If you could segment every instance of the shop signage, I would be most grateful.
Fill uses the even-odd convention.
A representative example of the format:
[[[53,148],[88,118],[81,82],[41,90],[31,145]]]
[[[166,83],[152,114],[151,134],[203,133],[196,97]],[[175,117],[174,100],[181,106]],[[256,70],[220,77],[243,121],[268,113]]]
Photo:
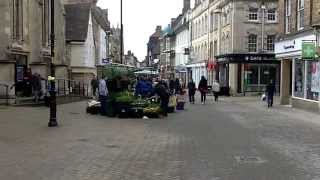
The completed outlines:
[[[308,60],[308,59],[311,60],[315,59],[316,52],[315,43],[313,42],[303,42],[302,47],[302,58]]]

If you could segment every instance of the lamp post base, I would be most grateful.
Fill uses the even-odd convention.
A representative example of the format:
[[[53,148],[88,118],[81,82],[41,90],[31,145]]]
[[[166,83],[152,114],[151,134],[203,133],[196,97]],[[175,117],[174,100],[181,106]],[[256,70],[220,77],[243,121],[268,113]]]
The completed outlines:
[[[51,119],[48,124],[48,127],[57,127],[58,125],[57,121],[55,120],[51,121]]]

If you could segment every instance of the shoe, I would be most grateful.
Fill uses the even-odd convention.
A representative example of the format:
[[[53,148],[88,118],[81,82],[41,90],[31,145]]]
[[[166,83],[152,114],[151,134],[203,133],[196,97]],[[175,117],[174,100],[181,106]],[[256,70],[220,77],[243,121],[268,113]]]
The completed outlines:
[[[203,105],[204,105],[204,102],[200,103]]]

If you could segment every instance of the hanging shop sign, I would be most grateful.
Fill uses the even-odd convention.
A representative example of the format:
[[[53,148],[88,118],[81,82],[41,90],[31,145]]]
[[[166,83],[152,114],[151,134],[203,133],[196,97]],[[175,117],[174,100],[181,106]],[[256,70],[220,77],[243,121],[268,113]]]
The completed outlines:
[[[316,51],[315,43],[313,42],[303,42],[302,47],[302,58],[306,60],[313,60],[315,59]]]

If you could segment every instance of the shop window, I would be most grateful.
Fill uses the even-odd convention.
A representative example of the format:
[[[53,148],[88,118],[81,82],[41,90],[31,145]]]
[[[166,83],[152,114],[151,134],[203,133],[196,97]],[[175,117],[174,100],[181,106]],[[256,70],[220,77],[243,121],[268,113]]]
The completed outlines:
[[[297,97],[304,98],[304,88],[305,70],[305,66],[304,61],[300,60],[301,59],[296,59],[295,62],[295,74],[294,91],[294,96]]]
[[[307,99],[312,100],[319,101],[320,87],[320,62],[316,62],[309,61],[305,62],[307,63]]]
[[[247,84],[250,85],[255,85],[259,84],[259,66],[257,66],[247,65],[246,70],[246,76]]]

